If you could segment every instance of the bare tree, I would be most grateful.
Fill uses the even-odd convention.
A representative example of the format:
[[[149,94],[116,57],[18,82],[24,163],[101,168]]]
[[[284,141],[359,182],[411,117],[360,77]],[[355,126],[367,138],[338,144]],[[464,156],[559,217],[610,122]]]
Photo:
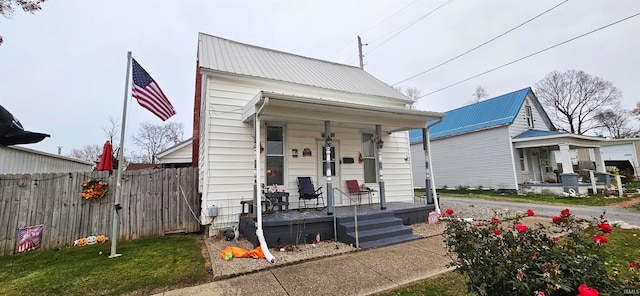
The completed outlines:
[[[102,154],[103,147],[99,145],[95,144],[91,144],[78,149],[73,149],[67,156],[83,160],[89,162],[95,162],[99,161],[100,157]]]
[[[144,163],[154,163],[158,162],[155,158],[156,154],[164,150],[172,145],[176,145],[182,141],[184,132],[184,128],[182,123],[178,123],[154,124],[143,121],[137,134],[132,137],[134,144],[140,148],[140,152],[131,154],[129,156],[129,160]]]
[[[6,18],[10,18],[15,11],[16,7],[21,7],[24,12],[28,12],[33,14],[37,11],[41,10],[41,4],[47,0],[0,0],[0,14]],[[3,42],[3,38],[0,34],[0,46]]]
[[[415,105],[420,97],[421,95],[421,90],[415,87],[407,87],[403,88],[399,86],[395,86],[394,89],[403,94],[413,101],[411,105],[411,109],[415,109]]]
[[[598,112],[594,117],[595,120],[600,123],[600,128],[599,126],[600,133],[597,134],[600,136],[607,137],[617,139],[625,138],[634,137],[638,135],[638,130],[634,130],[629,127],[630,116],[630,112],[623,109],[610,109],[604,111]]]
[[[467,101],[465,105],[469,105],[474,104],[482,100],[483,99],[488,97],[488,93],[486,91],[482,86],[478,86],[474,92],[471,96],[471,98]]]
[[[599,128],[599,123],[594,117],[600,112],[617,105],[620,101],[621,93],[612,83],[601,78],[592,76],[582,71],[573,70],[569,70],[565,72],[553,71],[535,85],[535,92],[560,130],[581,135]]]

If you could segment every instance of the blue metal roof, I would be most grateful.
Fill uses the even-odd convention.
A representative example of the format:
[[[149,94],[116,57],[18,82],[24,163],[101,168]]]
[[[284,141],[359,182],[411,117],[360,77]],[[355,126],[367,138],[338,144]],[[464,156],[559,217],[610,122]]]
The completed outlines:
[[[473,104],[462,107],[445,112],[444,120],[429,130],[430,139],[434,139],[466,133],[512,123],[515,119],[525,100],[528,93],[531,92],[531,88],[528,87],[523,89]],[[410,130],[410,143],[422,141],[422,135],[420,130]]]
[[[553,135],[562,134],[562,132],[556,131],[540,130],[530,129],[514,137],[513,138],[513,139],[534,137],[545,136]]]

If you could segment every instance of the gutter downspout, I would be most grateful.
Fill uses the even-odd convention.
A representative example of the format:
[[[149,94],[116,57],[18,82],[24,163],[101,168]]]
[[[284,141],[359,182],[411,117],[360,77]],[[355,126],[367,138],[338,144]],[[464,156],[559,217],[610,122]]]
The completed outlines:
[[[258,187],[261,182],[260,178],[261,174],[260,141],[260,120],[259,115],[263,109],[269,102],[269,98],[264,96],[264,101],[262,105],[254,114],[254,128],[255,150],[255,160],[254,168],[255,166],[254,179],[254,210],[256,214],[257,222],[257,226],[256,233],[266,260],[271,263],[275,263],[275,258],[269,251],[264,235],[262,224],[262,216],[261,195],[258,191]]]
[[[427,156],[426,160],[427,172],[430,177],[430,184],[434,200],[435,208],[437,213],[441,215],[441,210],[440,208],[436,190],[435,185],[431,155],[430,141],[429,134],[429,129],[436,125],[441,123],[444,120],[441,117],[437,122],[432,125],[428,125],[424,129],[423,144],[423,148],[425,149]],[[424,193],[428,196],[428,192]]]

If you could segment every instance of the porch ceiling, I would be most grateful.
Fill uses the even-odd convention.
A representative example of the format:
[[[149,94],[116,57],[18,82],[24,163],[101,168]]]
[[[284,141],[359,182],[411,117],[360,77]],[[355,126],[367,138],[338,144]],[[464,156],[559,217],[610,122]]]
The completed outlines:
[[[444,113],[375,106],[366,105],[327,99],[314,98],[261,91],[243,108],[243,121],[248,122],[253,120],[253,116],[257,111],[262,120],[272,120],[276,121],[315,124],[329,120],[333,126],[337,126],[370,129],[374,126],[380,124],[383,131],[388,132],[402,131],[426,127],[428,121],[438,120],[444,117]]]
[[[570,148],[596,148],[601,147],[602,144],[606,139],[598,137],[587,136],[574,134],[562,133],[564,134],[557,134],[544,136],[512,139],[512,142],[515,148],[529,148],[540,147],[557,146],[561,144],[568,144]]]

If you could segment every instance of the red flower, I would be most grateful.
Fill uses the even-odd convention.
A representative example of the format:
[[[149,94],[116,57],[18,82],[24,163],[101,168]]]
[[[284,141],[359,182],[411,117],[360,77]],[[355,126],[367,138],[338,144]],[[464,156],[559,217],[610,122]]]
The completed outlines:
[[[559,242],[560,238],[558,237],[553,237],[553,241],[556,243]]]
[[[453,209],[449,208],[446,210],[446,214],[449,215],[453,215],[454,212]]]
[[[522,232],[528,231],[527,230],[527,226],[522,224],[518,224],[514,227],[516,227],[517,231]]]
[[[637,262],[634,261],[634,262],[629,263],[628,268],[629,266],[630,271],[635,271],[637,267]]]
[[[526,213],[527,213],[528,216],[534,216],[534,211],[532,209],[528,209]]]
[[[500,219],[495,217],[491,217],[490,222],[492,224],[500,224],[501,222],[501,220]]]
[[[581,284],[578,288],[579,294],[576,296],[598,296],[598,291],[597,289],[588,287],[586,284]]]
[[[561,211],[561,215],[564,217],[568,217],[572,215],[570,212],[571,211],[567,208],[566,208]]]
[[[533,259],[537,259],[537,254],[535,253],[533,253],[532,256]]]
[[[597,244],[607,243],[608,241],[609,240],[605,237],[600,235],[601,234],[596,234],[593,238],[594,242]]]
[[[552,219],[553,223],[557,224],[561,224],[559,223],[561,222],[563,218],[560,216],[554,216]]]
[[[537,295],[540,296],[545,296],[545,293],[541,291],[540,292],[539,291]]]
[[[502,232],[498,229],[495,229],[494,232],[495,235],[500,235],[501,233]]]
[[[612,230],[611,226],[607,223],[600,223],[598,225],[600,229],[603,233],[611,233],[612,231]]]

